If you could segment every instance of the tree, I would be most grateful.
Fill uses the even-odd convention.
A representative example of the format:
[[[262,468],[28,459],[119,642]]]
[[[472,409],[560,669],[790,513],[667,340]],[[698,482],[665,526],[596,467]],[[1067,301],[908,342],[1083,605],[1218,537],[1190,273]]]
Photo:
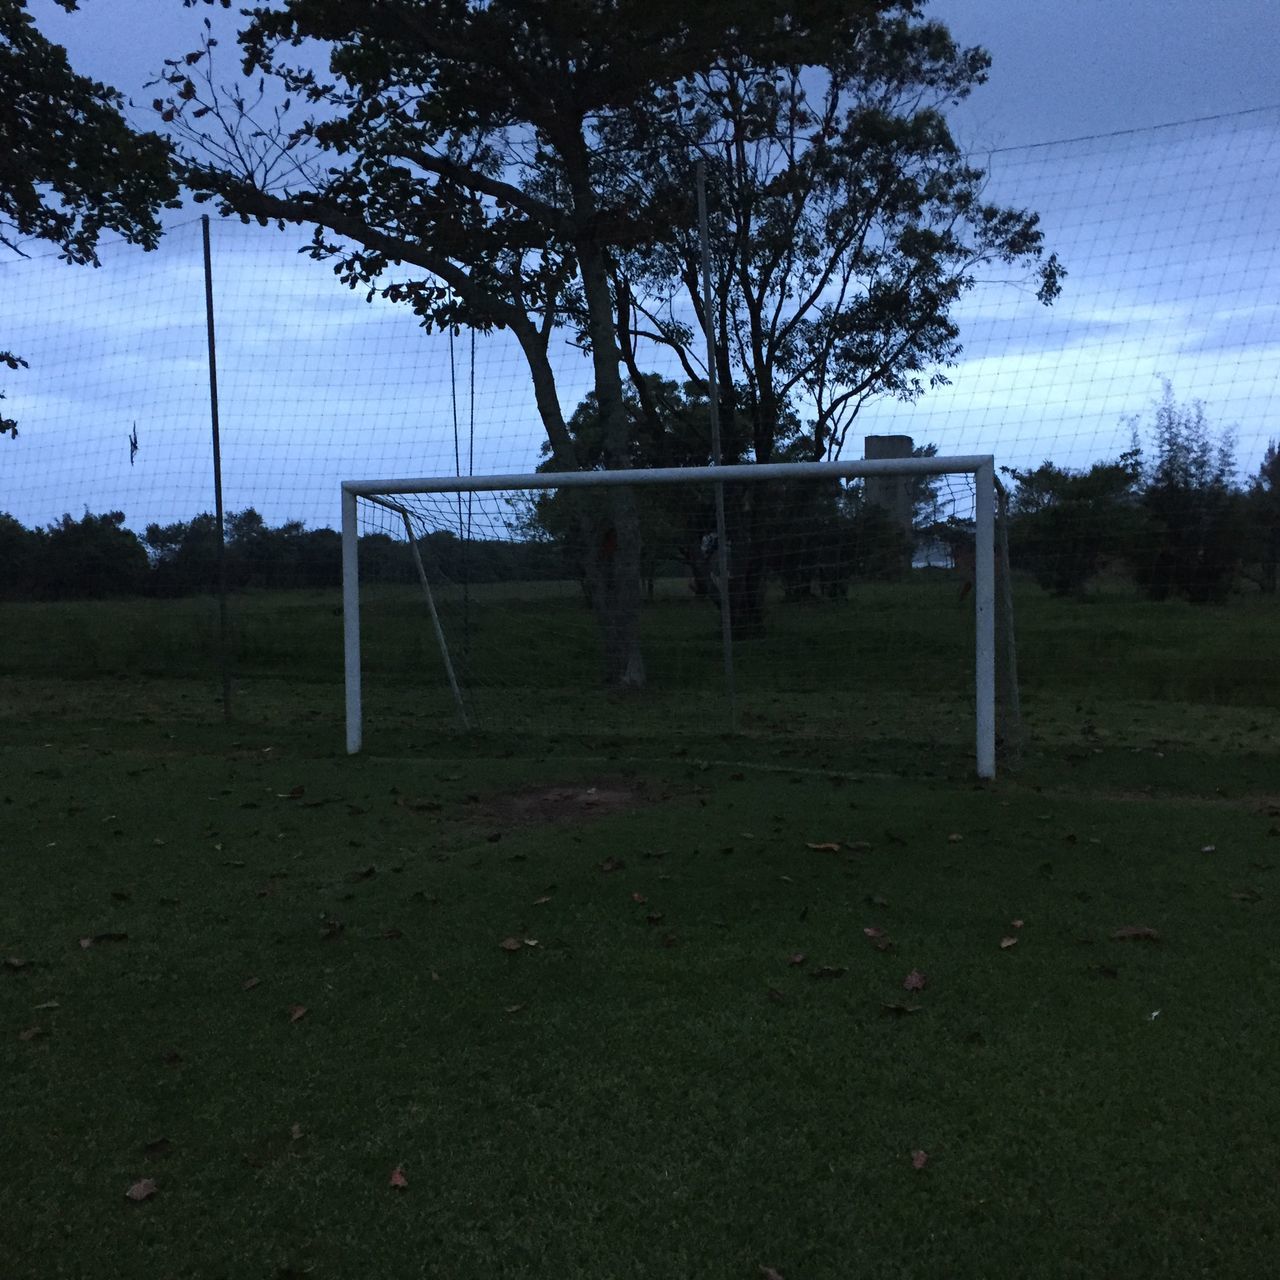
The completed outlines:
[[[1060,596],[1079,595],[1105,565],[1127,559],[1135,544],[1142,544],[1143,517],[1139,489],[1142,475],[1140,450],[1134,448],[1113,461],[1095,463],[1087,470],[1064,469],[1047,460],[1033,470],[1001,469],[1016,482],[1009,508],[1011,557],[1014,567],[1029,570],[1042,587]]]
[[[1250,542],[1260,570],[1259,584],[1264,593],[1273,594],[1277,591],[1278,569],[1280,565],[1280,447],[1272,439],[1268,444],[1256,475],[1251,482],[1247,496]]]
[[[1041,301],[1053,301],[1065,272],[1054,255],[1045,260],[1037,215],[983,200],[984,172],[963,158],[943,113],[985,79],[990,59],[982,49],[959,47],[942,24],[922,20],[923,3],[885,4],[846,41],[811,50],[808,65],[730,57],[686,86],[681,123],[706,165],[709,203],[716,212],[711,316],[705,313],[700,278],[700,246],[692,225],[619,255],[614,273],[624,358],[636,382],[645,341],[670,348],[693,377],[707,330],[714,331],[722,422],[739,424],[724,461],[818,460],[840,456],[861,408],[879,396],[911,401],[946,380],[941,371],[962,349],[951,308],[993,263],[1012,266],[1033,278]],[[745,630],[760,622],[765,564],[763,537],[771,523],[767,491],[757,491],[730,513],[735,617]],[[677,189],[689,179],[677,145],[645,149],[647,118],[637,129],[629,117],[610,124],[612,139],[629,162],[613,175],[620,189]]]
[[[78,521],[66,515],[43,531],[39,559],[39,594],[53,598],[95,598],[144,593],[148,584],[148,558],[141,542],[125,525],[124,512],[116,511],[94,515],[87,511]]]
[[[959,51],[941,27],[919,21],[921,0],[720,0],[699,6],[664,0],[293,0],[248,10],[240,39],[245,74],[259,77],[257,93],[219,89],[213,70],[213,41],[168,65],[169,97],[156,103],[183,140],[183,176],[195,193],[242,217],[315,227],[312,255],[330,261],[343,282],[411,305],[427,327],[508,328],[521,346],[556,467],[584,467],[559,399],[547,344],[558,326],[573,322],[592,367],[604,466],[629,466],[632,422],[623,395],[623,364],[653,429],[663,425],[636,365],[637,288],[689,287],[692,153],[707,153],[720,207],[745,207],[718,255],[720,326],[751,353],[743,397],[755,410],[750,448],[763,461],[789,420],[791,391],[817,396],[823,434],[874,388],[911,394],[916,369],[955,342],[946,312],[982,260],[1022,260],[1040,250],[1034,217],[984,206],[977,195],[982,174],[961,164],[938,111],[913,105],[922,96],[955,97],[985,72],[985,54]],[[617,687],[639,686],[640,528],[635,496],[621,487],[579,517],[591,598],[603,630],[606,680]],[[743,147],[768,149],[778,128],[792,167],[780,173],[739,160]],[[803,112],[803,76],[792,68],[817,68],[842,90]],[[322,76],[290,51],[301,44],[327,49],[329,73]],[[862,90],[856,111],[845,113],[845,87]],[[1056,288],[1056,263],[1041,281],[1046,297]],[[662,338],[684,351],[684,336],[669,327]],[[731,400],[739,394],[731,375],[721,381]]]
[[[1138,583],[1153,600],[1179,594],[1196,603],[1221,602],[1230,590],[1241,560],[1245,535],[1245,513],[1242,496],[1234,483],[1234,434],[1229,428],[1214,432],[1209,426],[1202,401],[1178,404],[1170,381],[1164,380],[1162,400],[1156,402],[1150,427],[1150,460],[1143,469],[1141,504],[1148,521],[1148,546],[1131,557]],[[1136,448],[1142,431],[1141,419],[1131,419]]]
[[[155,133],[133,131],[120,113],[123,101],[118,91],[73,71],[64,50],[39,33],[24,0],[0,0],[0,181],[0,246],[23,256],[23,241],[38,239],[57,245],[66,262],[97,265],[96,244],[103,231],[115,231],[129,242],[153,249],[161,235],[158,208],[176,203],[177,186],[169,165],[169,145]],[[12,370],[27,366],[21,356],[0,349],[0,363]],[[0,434],[17,435],[17,423],[0,413]],[[67,12],[77,8],[79,0],[52,0]]]

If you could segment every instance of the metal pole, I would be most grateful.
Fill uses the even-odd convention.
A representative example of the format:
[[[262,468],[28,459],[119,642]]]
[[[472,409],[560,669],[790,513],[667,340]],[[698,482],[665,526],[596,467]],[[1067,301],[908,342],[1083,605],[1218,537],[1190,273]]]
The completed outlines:
[[[230,663],[224,508],[222,487],[219,409],[209,215],[202,215],[202,229],[212,444],[216,518],[218,543],[217,558],[219,620],[219,652],[224,720],[230,721],[232,713],[232,693]]]
[[[977,772],[980,778],[993,779],[996,772],[995,738],[996,734],[995,699],[995,577],[994,534],[995,479],[993,462],[987,462],[975,471],[975,582],[976,634],[976,742]]]
[[[1016,767],[1020,760],[1023,743],[1023,736],[1017,664],[1013,587],[1009,546],[1009,511],[1007,490],[997,477],[996,483],[997,513],[997,602],[996,626],[998,699],[1003,757],[1007,765]]]
[[[438,613],[409,515],[402,511],[401,516],[420,582],[424,592],[436,637],[443,659],[448,679],[463,728],[469,730],[471,726],[462,695],[456,676],[443,628]]]
[[[345,695],[346,707],[346,748],[349,755],[359,752],[362,745],[362,698],[361,677],[357,495],[343,488],[341,497],[342,569]]]
[[[718,468],[722,464],[714,317],[712,302],[710,246],[705,181],[705,164],[701,158],[696,163],[695,173],[701,255],[704,329],[706,337],[708,400],[713,466]],[[720,586],[720,607],[723,655],[730,712],[730,730],[736,732],[738,727],[734,667],[728,542],[726,528],[723,483],[716,483],[714,491]]]

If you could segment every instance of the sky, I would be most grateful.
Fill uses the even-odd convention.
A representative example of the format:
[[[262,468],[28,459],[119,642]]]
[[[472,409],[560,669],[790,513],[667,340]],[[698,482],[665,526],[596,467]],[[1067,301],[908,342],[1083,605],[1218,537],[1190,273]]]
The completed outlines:
[[[1242,469],[1251,470],[1269,438],[1280,437],[1280,92],[1269,57],[1280,44],[1280,4],[1272,0],[933,0],[928,11],[994,57],[990,80],[952,114],[960,142],[990,169],[990,194],[1040,212],[1048,246],[1060,254],[1070,274],[1054,308],[1042,309],[1016,283],[983,285],[959,310],[965,350],[947,385],[912,406],[879,403],[865,412],[866,431],[903,432],[953,453],[993,452],[1006,465],[1030,466],[1047,456],[1074,466],[1117,453],[1168,377],[1180,400],[1203,399],[1211,422],[1236,428]],[[302,233],[270,233],[214,220],[213,239],[225,487],[230,510],[255,504],[270,518],[333,522],[339,479],[461,470],[523,472],[536,465],[541,434],[517,351],[498,337],[471,339],[427,338],[402,311],[344,291],[324,266],[297,255]],[[207,360],[198,211],[185,210],[156,254],[108,246],[99,271],[69,268],[49,258],[0,265],[2,344],[27,354],[32,369],[5,377],[6,408],[24,424],[18,441],[0,441],[0,507],[33,524],[84,509],[124,509],[132,525],[184,518],[211,506]],[[234,15],[168,0],[90,0],[69,16],[48,0],[30,0],[44,31],[67,47],[76,69],[114,84],[133,99],[135,122],[150,125],[148,81],[163,61],[192,47],[206,13],[223,32]],[[589,384],[581,356],[567,349],[559,362],[567,410]],[[131,458],[126,441],[136,426],[139,448]]]

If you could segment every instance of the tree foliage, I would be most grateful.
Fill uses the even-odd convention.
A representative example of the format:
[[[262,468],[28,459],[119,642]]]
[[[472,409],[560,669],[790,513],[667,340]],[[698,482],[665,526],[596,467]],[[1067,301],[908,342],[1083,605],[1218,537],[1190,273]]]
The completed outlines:
[[[133,131],[122,114],[123,101],[118,91],[73,71],[64,49],[48,40],[37,28],[25,0],[0,0],[0,205],[0,247],[23,256],[25,243],[35,239],[56,245],[67,262],[97,265],[96,249],[102,232],[115,232],[129,242],[152,249],[161,235],[158,208],[175,200],[178,188],[169,166],[169,144],[156,133]],[[26,366],[20,355],[0,350],[0,363],[13,370]],[[17,435],[17,423],[0,414],[0,434]],[[78,8],[78,0],[52,0],[67,12]]]
[[[1035,215],[982,200],[982,172],[962,159],[942,112],[986,75],[986,54],[960,48],[941,25],[923,20],[923,0],[718,0],[701,6],[649,0],[292,0],[246,10],[240,41],[243,72],[258,84],[222,89],[214,72],[214,42],[169,63],[160,110],[184,142],[183,175],[196,194],[241,217],[314,227],[310,253],[331,263],[342,282],[411,305],[426,327],[508,328],[522,347],[553,460],[560,470],[591,466],[560,402],[548,341],[568,323],[591,362],[602,466],[630,465],[636,421],[622,389],[624,368],[657,457],[670,424],[653,398],[638,346],[649,339],[673,349],[696,378],[694,331],[670,318],[671,300],[687,293],[704,328],[719,330],[728,459],[770,460],[801,434],[802,400],[817,407],[800,458],[837,454],[857,409],[875,394],[913,398],[959,345],[950,309],[989,262],[1034,266],[1042,247]],[[581,504],[583,565],[604,631],[607,679],[623,686],[643,682],[638,633],[641,528],[635,496],[616,488],[599,504]],[[702,316],[698,300],[692,172],[695,156],[706,160],[717,217],[715,316]],[[769,513],[744,503],[730,531],[747,611],[758,607],[756,538]],[[1040,295],[1051,298],[1062,272],[1053,258],[1038,270]],[[327,71],[315,70],[315,50],[327,53]]]

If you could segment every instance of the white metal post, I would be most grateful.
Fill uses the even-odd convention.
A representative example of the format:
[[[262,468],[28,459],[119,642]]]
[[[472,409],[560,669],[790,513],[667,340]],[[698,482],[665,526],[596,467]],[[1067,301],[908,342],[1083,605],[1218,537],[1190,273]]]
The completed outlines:
[[[342,550],[343,614],[346,714],[346,745],[349,755],[360,751],[362,743],[362,701],[360,640],[357,495],[344,487],[342,491]]]
[[[994,461],[988,460],[975,470],[975,578],[974,589],[976,616],[976,749],[978,777],[993,779],[996,773],[995,658],[995,576],[994,531],[995,486]]]

